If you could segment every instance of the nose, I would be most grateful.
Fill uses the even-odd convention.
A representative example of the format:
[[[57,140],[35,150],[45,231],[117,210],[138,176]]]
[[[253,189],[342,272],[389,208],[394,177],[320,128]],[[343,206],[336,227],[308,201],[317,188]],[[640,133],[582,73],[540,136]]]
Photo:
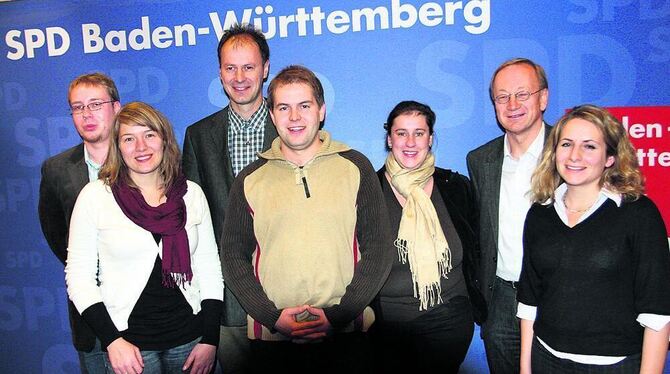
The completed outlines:
[[[243,69],[236,69],[235,74],[235,80],[238,82],[242,82],[244,79],[244,72],[241,70]]]
[[[82,117],[87,118],[92,116],[93,115],[93,111],[88,108],[89,107],[84,106],[82,111],[81,113]]]
[[[136,140],[135,145],[136,143],[136,150],[139,151],[143,151],[145,148],[146,150],[146,144],[145,140],[141,137],[140,137]]]
[[[410,147],[414,147],[416,143],[415,139],[416,140],[414,135],[413,134],[409,134],[407,137],[406,146]]]
[[[520,106],[520,101],[518,101],[515,95],[511,95],[510,98],[509,102],[506,105],[508,110],[515,110],[519,108]]]
[[[570,155],[570,160],[572,161],[576,161],[581,159],[581,151],[579,147],[575,146],[571,148]]]
[[[289,118],[290,121],[296,121],[300,119],[301,118],[300,115],[299,111],[296,109],[290,109]]]

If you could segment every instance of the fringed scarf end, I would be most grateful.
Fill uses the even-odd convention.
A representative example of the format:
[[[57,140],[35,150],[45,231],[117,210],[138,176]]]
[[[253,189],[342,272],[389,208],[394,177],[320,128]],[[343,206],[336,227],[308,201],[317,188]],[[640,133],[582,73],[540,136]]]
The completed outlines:
[[[397,249],[399,262],[403,264],[407,263],[408,257],[409,248],[408,241],[405,239],[398,238],[394,241],[394,245]]]
[[[427,310],[428,308],[442,303],[443,301],[441,297],[441,285],[437,282],[426,286],[419,290],[419,301],[420,299],[419,311]],[[415,298],[417,291],[417,286],[415,282]]]
[[[162,274],[162,285],[166,288],[172,288],[179,287],[184,288],[187,282],[190,285],[193,275],[192,273],[172,273],[163,271]]]

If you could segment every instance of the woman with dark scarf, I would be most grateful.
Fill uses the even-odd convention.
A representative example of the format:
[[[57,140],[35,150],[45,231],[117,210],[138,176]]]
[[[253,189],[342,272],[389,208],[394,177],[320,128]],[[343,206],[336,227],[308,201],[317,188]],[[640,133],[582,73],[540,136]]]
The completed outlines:
[[[171,125],[163,115],[147,104],[135,101],[124,106],[116,116],[111,133],[109,155],[98,175],[100,179],[87,185],[80,194],[75,205],[71,221],[66,271],[66,280],[69,297],[100,340],[107,353],[107,370],[111,373],[209,373],[214,362],[219,330],[218,325],[222,307],[223,285],[219,259],[206,198],[198,185],[186,180],[180,169],[180,153]]]
[[[379,372],[426,372],[457,373],[471,342],[475,321],[480,322],[485,319],[486,311],[483,299],[476,286],[475,267],[476,240],[473,229],[474,202],[470,183],[467,178],[453,171],[435,167],[435,157],[431,151],[435,116],[429,106],[413,101],[403,101],[392,110],[385,125],[387,146],[390,151],[383,168],[378,171],[392,226],[396,228],[397,234],[394,244],[398,254],[390,275],[380,293],[376,303],[377,320],[370,331],[377,354]]]

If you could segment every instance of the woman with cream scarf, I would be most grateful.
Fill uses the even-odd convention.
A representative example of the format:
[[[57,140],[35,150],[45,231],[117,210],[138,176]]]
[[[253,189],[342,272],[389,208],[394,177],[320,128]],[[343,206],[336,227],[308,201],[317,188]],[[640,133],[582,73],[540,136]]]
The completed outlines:
[[[377,320],[371,332],[378,359],[378,367],[381,372],[412,370],[427,372],[456,373],[464,359],[473,335],[474,321],[481,322],[486,314],[483,299],[475,284],[476,241],[473,229],[473,196],[469,179],[455,172],[435,167],[435,157],[431,151],[435,114],[428,106],[414,101],[402,101],[392,110],[385,125],[389,153],[384,166],[378,173],[386,201],[392,226],[398,229],[394,245],[398,255],[388,280],[380,292],[376,305]]]

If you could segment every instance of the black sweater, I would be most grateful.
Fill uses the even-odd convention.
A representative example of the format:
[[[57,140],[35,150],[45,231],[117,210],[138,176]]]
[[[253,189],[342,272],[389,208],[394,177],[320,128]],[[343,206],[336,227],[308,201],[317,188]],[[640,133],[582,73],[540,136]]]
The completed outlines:
[[[524,231],[524,256],[518,298],[521,303],[538,307],[534,327],[535,334],[556,350],[568,353],[609,356],[625,356],[642,352],[643,329],[636,319],[639,313],[670,315],[670,256],[664,223],[656,206],[643,195],[638,201],[624,203],[619,207],[609,199],[589,217],[571,229],[563,223],[552,205],[533,205],[527,214]]]

